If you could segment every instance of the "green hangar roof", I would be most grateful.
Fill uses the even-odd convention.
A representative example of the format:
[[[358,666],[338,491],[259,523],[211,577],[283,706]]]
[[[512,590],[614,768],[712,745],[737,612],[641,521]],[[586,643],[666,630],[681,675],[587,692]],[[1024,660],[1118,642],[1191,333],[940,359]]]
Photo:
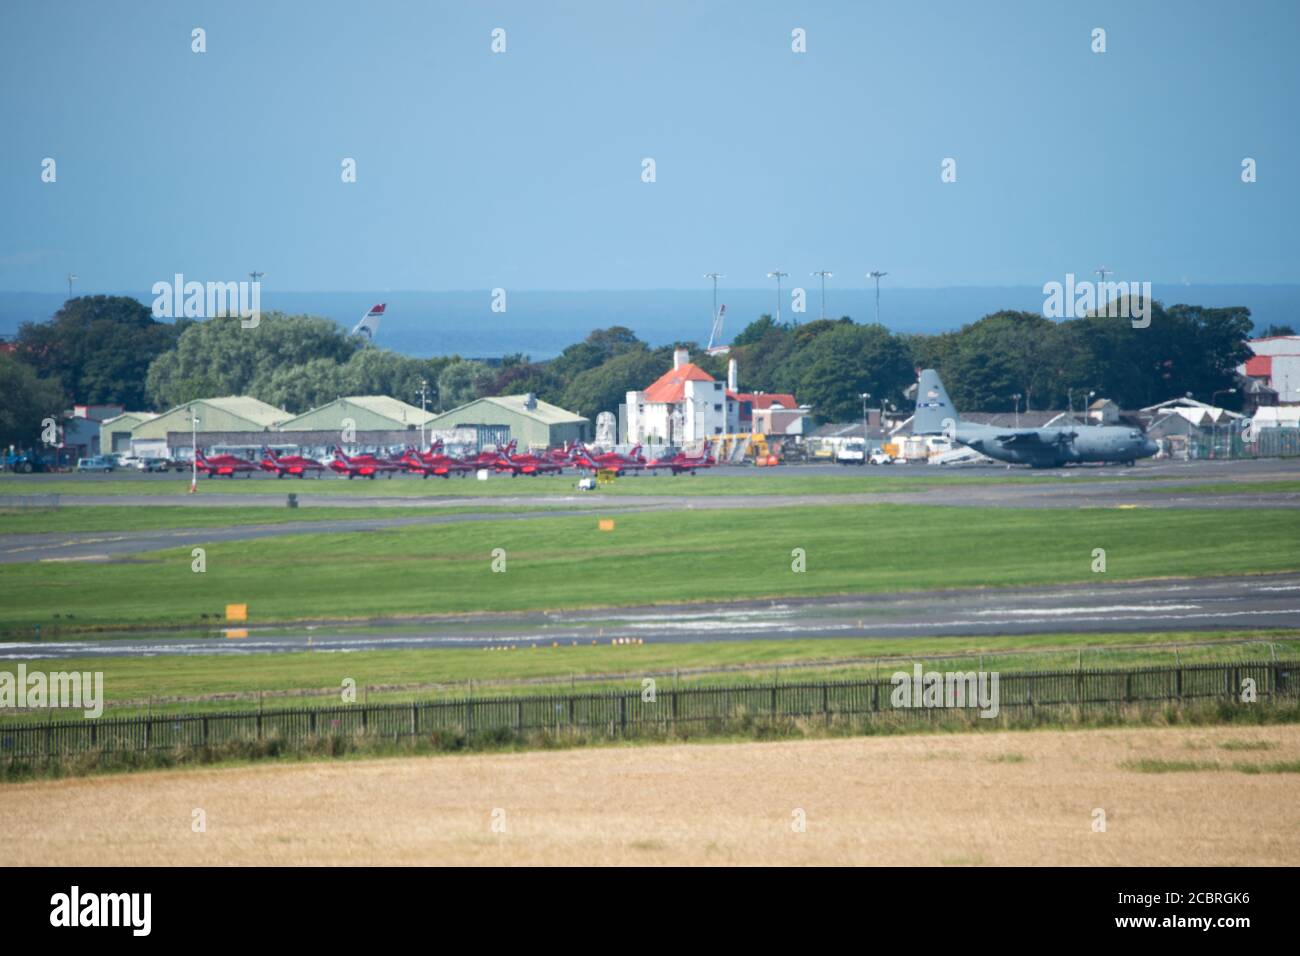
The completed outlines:
[[[198,414],[199,430],[227,432],[244,431],[257,432],[273,430],[275,426],[289,417],[286,412],[250,396],[230,396],[220,398],[200,399],[179,406],[139,424],[132,429],[132,439],[166,439],[169,432],[187,432],[191,430],[191,414]]]
[[[372,395],[345,397],[283,421],[280,426],[280,431],[321,431],[336,430],[344,426],[344,420],[350,420],[357,431],[387,431],[418,427],[434,419],[435,415],[389,396]]]
[[[530,395],[518,395],[487,397],[471,402],[438,416],[439,419],[449,419],[454,416],[463,417],[472,410],[482,413],[491,413],[491,406],[548,425],[587,423],[588,419],[549,403],[533,398],[530,406]]]

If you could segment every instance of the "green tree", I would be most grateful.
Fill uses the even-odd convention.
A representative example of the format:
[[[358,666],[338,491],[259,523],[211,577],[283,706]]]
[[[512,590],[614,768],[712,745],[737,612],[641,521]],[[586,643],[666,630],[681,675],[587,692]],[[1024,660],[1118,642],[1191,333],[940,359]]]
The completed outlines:
[[[44,419],[51,417],[58,418],[64,407],[63,389],[56,378],[40,378],[32,367],[4,352],[0,352],[0,444],[6,448],[12,444],[22,448],[33,447],[39,443]]]
[[[182,332],[174,350],[158,357],[150,366],[146,381],[149,398],[161,409],[202,397],[249,394],[269,402],[273,393],[266,390],[274,378],[280,381],[276,388],[284,388],[283,379],[294,368],[320,358],[338,364],[346,363],[360,346],[335,323],[327,319],[302,315],[290,316],[275,312],[263,314],[257,327],[245,329],[237,318],[215,318],[193,323]]]
[[[565,390],[561,406],[593,420],[602,411],[616,411],[619,404],[624,402],[628,391],[643,389],[661,376],[671,367],[671,358],[666,359],[642,347],[621,354],[592,369],[587,370],[577,375]]]
[[[817,418],[823,421],[856,421],[862,416],[861,393],[871,393],[873,406],[887,399],[897,404],[903,400],[903,391],[914,378],[909,353],[905,343],[882,326],[835,322],[832,327],[806,338],[804,345],[789,356],[778,371],[778,380],[786,384],[780,391],[793,391],[800,403],[811,405]]]
[[[443,369],[437,380],[439,406],[444,410],[455,408],[481,397],[491,385],[495,377],[493,370],[481,362],[459,359],[451,362]]]
[[[96,295],[69,299],[48,322],[24,323],[17,334],[15,355],[33,367],[42,378],[59,380],[69,402],[100,404],[117,402],[131,409],[147,408],[146,377],[150,362],[173,347],[188,322],[169,323],[155,321],[147,307],[131,297]]]

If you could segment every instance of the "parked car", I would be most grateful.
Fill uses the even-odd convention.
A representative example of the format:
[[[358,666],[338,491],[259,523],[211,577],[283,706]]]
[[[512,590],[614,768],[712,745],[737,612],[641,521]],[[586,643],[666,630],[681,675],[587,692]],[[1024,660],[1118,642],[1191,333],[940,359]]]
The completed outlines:
[[[157,472],[159,473],[167,471],[170,463],[166,458],[142,458],[137,460],[136,466],[140,471],[148,473]]]
[[[77,472],[110,472],[114,470],[114,466],[111,460],[104,456],[96,456],[89,458],[85,458],[79,459],[76,468]]]
[[[896,460],[892,455],[882,449],[877,449],[870,454],[869,459],[870,464],[875,465],[892,465]]]

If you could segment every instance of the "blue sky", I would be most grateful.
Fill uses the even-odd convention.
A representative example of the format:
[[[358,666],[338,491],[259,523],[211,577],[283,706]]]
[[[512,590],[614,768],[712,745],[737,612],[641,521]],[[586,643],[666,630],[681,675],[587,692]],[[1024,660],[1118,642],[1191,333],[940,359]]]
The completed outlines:
[[[1123,280],[1265,283],[1296,281],[1300,88],[1300,3],[1290,2],[694,2],[101,2],[6,0],[0,11],[0,290],[58,291],[73,270],[82,290],[145,289],[179,271],[199,281],[237,279],[257,267],[278,290],[695,288],[706,270],[724,271],[731,287],[761,287],[773,267],[812,289],[811,270],[833,269],[837,287],[866,287],[870,268],[888,269],[896,286],[1036,285],[1106,264]],[[1258,183],[1240,182],[1242,157],[1258,161]],[[342,158],[357,159],[358,182],[340,182]],[[207,30],[207,53],[191,53],[191,28]],[[41,183],[42,158],[56,158],[58,182]],[[1090,51],[1092,28],[1107,29],[1107,53]],[[506,29],[507,53],[489,52],[494,27]],[[944,157],[957,160],[957,183],[939,181]],[[793,28],[807,30],[807,53],[791,52]],[[641,182],[642,158],[656,160],[657,182]]]

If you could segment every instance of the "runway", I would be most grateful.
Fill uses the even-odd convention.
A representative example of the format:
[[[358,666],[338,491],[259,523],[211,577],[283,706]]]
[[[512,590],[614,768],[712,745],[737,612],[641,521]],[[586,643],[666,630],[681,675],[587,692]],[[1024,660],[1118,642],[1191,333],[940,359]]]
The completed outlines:
[[[648,643],[671,644],[809,638],[981,636],[1273,628],[1300,628],[1300,573],[1278,575],[1082,584],[1003,589],[975,589],[594,610],[483,614],[341,624],[323,621],[286,627],[248,627],[246,637],[232,637],[219,630],[207,634],[146,632],[132,635],[75,640],[0,643],[0,660],[214,654],[252,655],[311,651],[319,653],[377,650],[543,646],[552,643],[606,643],[619,638],[639,638]]]

